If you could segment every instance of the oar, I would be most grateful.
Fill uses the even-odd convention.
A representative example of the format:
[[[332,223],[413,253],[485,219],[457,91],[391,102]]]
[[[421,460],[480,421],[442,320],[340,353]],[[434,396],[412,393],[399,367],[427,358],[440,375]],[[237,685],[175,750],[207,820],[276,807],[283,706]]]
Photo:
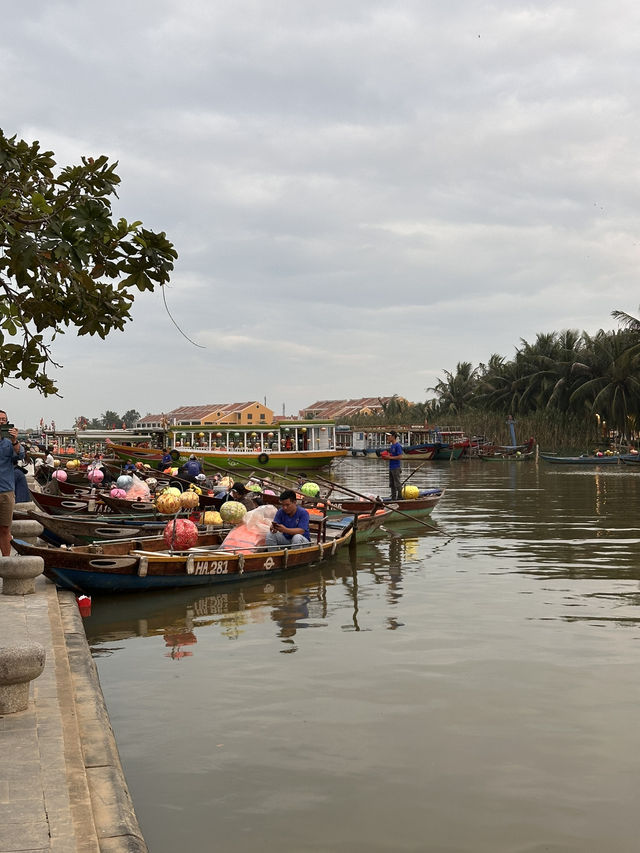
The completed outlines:
[[[434,525],[417,518],[403,511],[385,504],[378,498],[374,502],[378,503],[381,507],[389,509],[403,517],[428,528],[440,532],[439,528]],[[325,484],[351,495],[370,501],[371,499],[367,496],[354,490],[329,480],[314,472],[314,478],[321,481]],[[272,473],[258,467],[254,467],[255,471],[271,474]],[[238,464],[249,467],[248,463],[237,460]],[[286,479],[293,480],[292,477],[286,476]],[[281,476],[284,480],[285,475]]]
[[[379,504],[381,507],[389,509],[403,517],[431,529],[441,532],[436,526],[415,517],[410,514],[382,502],[378,496],[374,502]],[[371,498],[354,490],[339,484],[335,484],[318,474],[314,474],[315,478],[324,482],[325,484],[336,485],[339,490],[346,492],[370,502]]]
[[[406,477],[405,480],[403,480],[401,484],[401,488],[420,470],[426,465],[429,460],[428,460],[424,462],[417,468]]]

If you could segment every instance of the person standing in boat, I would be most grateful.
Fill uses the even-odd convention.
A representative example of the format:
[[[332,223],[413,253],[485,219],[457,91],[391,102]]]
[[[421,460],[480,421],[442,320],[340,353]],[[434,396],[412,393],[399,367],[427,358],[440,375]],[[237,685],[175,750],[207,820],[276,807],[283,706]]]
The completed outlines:
[[[11,555],[11,528],[13,512],[15,501],[15,481],[14,466],[17,461],[24,459],[25,453],[24,449],[17,439],[18,431],[12,424],[9,429],[7,413],[0,409],[0,552],[5,558]]]
[[[158,469],[164,472],[168,468],[172,468],[173,460],[169,448],[164,448],[163,453],[161,460],[158,464]]]
[[[301,546],[310,544],[309,523],[309,514],[307,510],[297,505],[296,493],[291,490],[284,490],[280,495],[280,508],[276,514],[269,533],[267,533],[265,544],[269,546]]]
[[[398,441],[398,433],[392,430],[388,435],[390,440],[387,456],[389,460],[389,482],[391,493],[391,498],[393,501],[402,499],[401,470],[401,458],[403,454],[403,450],[401,445]]]

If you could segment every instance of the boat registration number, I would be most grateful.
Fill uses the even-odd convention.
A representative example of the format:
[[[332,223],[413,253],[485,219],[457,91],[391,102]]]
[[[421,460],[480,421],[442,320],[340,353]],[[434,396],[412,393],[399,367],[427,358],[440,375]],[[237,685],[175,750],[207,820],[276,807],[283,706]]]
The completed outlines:
[[[228,574],[228,560],[221,560],[219,561],[203,561],[199,562],[194,565],[194,574]]]

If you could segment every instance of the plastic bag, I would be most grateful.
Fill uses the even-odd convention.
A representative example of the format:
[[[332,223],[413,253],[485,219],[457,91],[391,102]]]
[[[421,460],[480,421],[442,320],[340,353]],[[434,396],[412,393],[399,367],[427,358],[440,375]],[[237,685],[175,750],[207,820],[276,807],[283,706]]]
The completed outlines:
[[[241,523],[232,529],[221,544],[221,549],[233,550],[239,553],[250,553],[265,544],[267,534],[270,530],[272,522],[277,510],[275,506],[265,505],[250,511],[245,515]]]

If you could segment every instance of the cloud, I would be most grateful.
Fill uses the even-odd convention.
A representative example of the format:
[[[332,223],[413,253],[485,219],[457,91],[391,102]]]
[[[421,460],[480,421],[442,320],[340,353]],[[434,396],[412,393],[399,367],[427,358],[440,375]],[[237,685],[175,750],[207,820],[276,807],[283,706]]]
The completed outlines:
[[[395,393],[420,401],[441,372],[460,361],[485,362],[494,351],[510,357],[520,338],[555,329],[612,327],[611,309],[636,310],[638,139],[636,34],[640,9],[625,0],[612,13],[602,0],[536,4],[355,0],[351,3],[237,2],[115,1],[108,9],[69,1],[6,9],[0,51],[4,84],[0,97],[5,131],[40,140],[64,164],[101,152],[118,161],[122,184],[114,212],[169,234],[180,255],[166,298],[171,314],[184,334],[207,349],[197,349],[176,330],[158,294],[142,294],[135,303],[133,325],[103,342],[63,336],[56,347],[64,400],[42,400],[29,391],[3,389],[13,413],[70,424],[74,415],[133,408],[157,411],[210,399],[269,398],[292,412],[318,398]]]

